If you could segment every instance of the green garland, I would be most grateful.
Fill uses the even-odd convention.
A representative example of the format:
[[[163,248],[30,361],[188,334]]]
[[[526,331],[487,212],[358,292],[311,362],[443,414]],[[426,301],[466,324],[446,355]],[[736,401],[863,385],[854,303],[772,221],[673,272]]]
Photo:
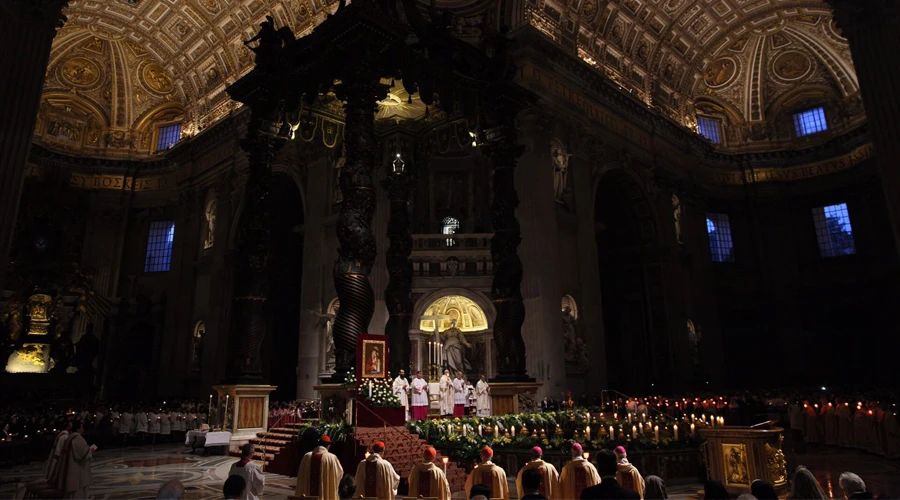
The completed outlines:
[[[573,441],[581,443],[585,451],[608,449],[622,445],[630,451],[653,450],[697,450],[704,440],[690,437],[689,424],[680,429],[679,440],[675,440],[671,429],[663,427],[670,422],[662,418],[653,422],[660,427],[660,438],[656,443],[652,432],[645,432],[636,439],[632,439],[630,426],[621,421],[613,422],[604,418],[594,419],[583,410],[563,410],[549,413],[527,413],[502,416],[408,421],[407,428],[438,448],[450,451],[455,458],[466,460],[477,460],[483,447],[490,446],[495,450],[512,449],[528,449],[540,445],[545,451],[555,449],[567,451]],[[616,439],[609,439],[608,425],[613,425],[617,435]],[[585,439],[584,432],[589,424],[592,431],[590,440]],[[522,425],[527,427],[528,436],[521,435]],[[516,430],[515,436],[508,432],[514,425]],[[479,436],[479,424],[483,433]],[[490,426],[492,433],[485,431]],[[623,433],[618,432],[621,425]]]
[[[352,439],[353,433],[353,429],[351,425],[343,421],[338,421],[336,422],[319,422],[317,428],[320,435],[328,435],[331,439],[332,443],[339,443]],[[300,429],[298,435],[302,435],[310,426],[310,424],[306,424],[298,427]]]
[[[359,393],[370,406],[384,408],[401,408],[401,403],[398,397],[393,391],[392,383],[387,379],[370,379],[372,384],[371,396],[369,392],[368,380],[362,382],[359,388]],[[356,383],[355,370],[351,368],[344,379],[343,387],[356,389]]]

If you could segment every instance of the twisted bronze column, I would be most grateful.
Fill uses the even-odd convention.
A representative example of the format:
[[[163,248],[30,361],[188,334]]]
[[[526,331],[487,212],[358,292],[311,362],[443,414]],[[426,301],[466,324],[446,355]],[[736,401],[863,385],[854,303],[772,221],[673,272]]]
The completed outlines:
[[[386,97],[386,88],[380,84],[379,74],[372,68],[357,68],[353,75],[342,83],[337,90],[338,97],[345,101],[346,122],[345,137],[347,160],[339,179],[343,201],[336,229],[340,245],[338,258],[333,267],[334,284],[340,303],[333,330],[335,345],[335,372],[331,380],[337,383],[343,382],[346,373],[354,366],[357,336],[366,333],[374,311],[374,295],[369,279],[376,254],[376,245],[371,226],[376,204],[373,180],[373,170],[379,154],[379,148],[374,133],[374,119],[377,101]]]
[[[239,221],[238,260],[235,271],[232,311],[232,356],[229,379],[234,382],[262,382],[262,373],[260,359],[260,350],[266,331],[264,308],[269,289],[268,266],[271,250],[270,229],[269,225],[271,208],[269,189],[271,178],[271,166],[276,153],[284,143],[284,137],[279,135],[279,124],[267,120],[253,119],[249,125],[247,138],[240,143],[247,154],[249,165],[244,191],[242,211]]]
[[[383,182],[390,201],[390,218],[387,229],[390,242],[386,255],[386,263],[389,274],[389,282],[385,290],[385,298],[389,316],[385,329],[390,349],[390,373],[395,376],[402,368],[409,374],[411,346],[409,338],[409,330],[412,319],[413,305],[411,298],[412,272],[412,265],[409,259],[412,249],[412,243],[408,205],[412,181],[411,176],[405,171],[391,173]]]
[[[498,381],[527,381],[525,346],[521,330],[525,317],[525,311],[521,290],[523,267],[517,251],[521,239],[520,226],[514,213],[519,201],[514,183],[514,175],[518,158],[525,149],[517,143],[517,132],[512,124],[501,125],[492,135],[494,139],[483,147],[493,168],[493,198],[491,212],[494,235],[491,242],[491,250],[494,274],[492,285],[491,297],[497,313],[494,325],[494,336],[497,348]]]

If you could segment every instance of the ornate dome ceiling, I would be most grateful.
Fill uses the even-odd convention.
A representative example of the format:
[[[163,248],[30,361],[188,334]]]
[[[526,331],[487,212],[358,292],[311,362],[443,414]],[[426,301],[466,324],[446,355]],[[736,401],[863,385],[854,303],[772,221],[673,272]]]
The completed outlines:
[[[830,9],[821,1],[779,0],[528,0],[525,9],[531,24],[612,78],[618,84],[687,127],[695,127],[697,112],[722,118],[727,148],[772,149],[792,145],[791,111],[824,103],[833,134],[857,125],[865,118],[847,42],[835,28]],[[252,68],[253,54],[241,43],[252,36],[266,15],[274,15],[277,25],[291,26],[300,37],[310,32],[337,5],[335,0],[71,0],[65,15],[70,19],[55,38],[35,135],[39,142],[78,154],[119,157],[140,157],[154,154],[160,125],[182,122],[184,135],[193,135],[236,108],[223,90]],[[485,19],[497,19],[496,3],[479,0],[441,0],[437,7],[453,9],[457,35],[470,37]],[[397,120],[408,114],[407,96],[399,95],[380,112]]]
[[[738,147],[760,143],[771,149],[772,142],[791,141],[790,111],[814,104],[825,104],[833,130],[845,130],[865,119],[856,76],[847,42],[835,26],[830,8],[823,1],[777,0],[527,0],[530,23],[564,46],[575,46],[582,59],[607,73],[615,82],[686,126],[695,126],[695,111],[719,115],[726,121],[727,146]]]
[[[105,1],[71,0],[65,13],[69,19],[54,41],[36,133],[36,139],[53,147],[81,154],[128,157],[149,155],[155,152],[158,125],[183,120],[183,134],[192,135],[230,112],[235,106],[223,90],[252,68],[253,56],[241,41],[251,38],[267,15],[273,15],[279,25],[291,26],[298,35],[306,34],[322,21],[336,2],[315,0],[109,0]]]

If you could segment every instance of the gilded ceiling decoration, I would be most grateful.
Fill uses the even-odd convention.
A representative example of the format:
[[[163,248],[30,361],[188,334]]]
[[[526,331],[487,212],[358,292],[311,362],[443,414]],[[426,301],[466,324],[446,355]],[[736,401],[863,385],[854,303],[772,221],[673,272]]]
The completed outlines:
[[[726,122],[727,147],[771,149],[790,145],[790,125],[783,117],[792,109],[826,101],[833,130],[851,129],[865,118],[847,42],[835,27],[829,8],[820,0],[526,0],[525,12],[529,23],[607,75],[621,87],[685,126],[694,127],[697,112],[719,115]],[[237,106],[223,90],[253,67],[253,55],[242,42],[255,34],[266,15],[272,14],[278,26],[290,26],[299,37],[308,34],[335,8],[336,0],[121,0],[115,1],[71,0],[65,13],[69,19],[54,41],[36,133],[39,143],[79,154],[121,157],[149,156],[155,153],[158,126],[183,121],[182,135],[193,135],[230,113]],[[454,32],[460,37],[476,39],[483,23],[497,22],[496,2],[484,0],[437,0],[436,7],[454,10]],[[379,118],[400,121],[422,116],[424,105],[397,85],[379,109]]]
[[[826,102],[832,127],[841,131],[857,126],[864,118],[858,83],[847,43],[835,26],[830,8],[822,1],[778,0],[527,0],[528,22],[564,46],[576,46],[580,58],[607,74],[615,83],[684,125],[694,127],[696,112],[721,114],[726,120],[729,147],[773,147],[792,139],[782,115],[803,106]]]

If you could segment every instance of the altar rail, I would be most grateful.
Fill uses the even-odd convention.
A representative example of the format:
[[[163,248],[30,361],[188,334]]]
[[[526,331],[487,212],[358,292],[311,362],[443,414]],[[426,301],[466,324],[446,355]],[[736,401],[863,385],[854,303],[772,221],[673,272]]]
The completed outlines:
[[[491,257],[490,248],[492,233],[463,233],[450,235],[436,234],[412,234],[413,248],[410,258],[413,268],[414,277],[466,277],[491,276],[493,272],[493,265]]]

